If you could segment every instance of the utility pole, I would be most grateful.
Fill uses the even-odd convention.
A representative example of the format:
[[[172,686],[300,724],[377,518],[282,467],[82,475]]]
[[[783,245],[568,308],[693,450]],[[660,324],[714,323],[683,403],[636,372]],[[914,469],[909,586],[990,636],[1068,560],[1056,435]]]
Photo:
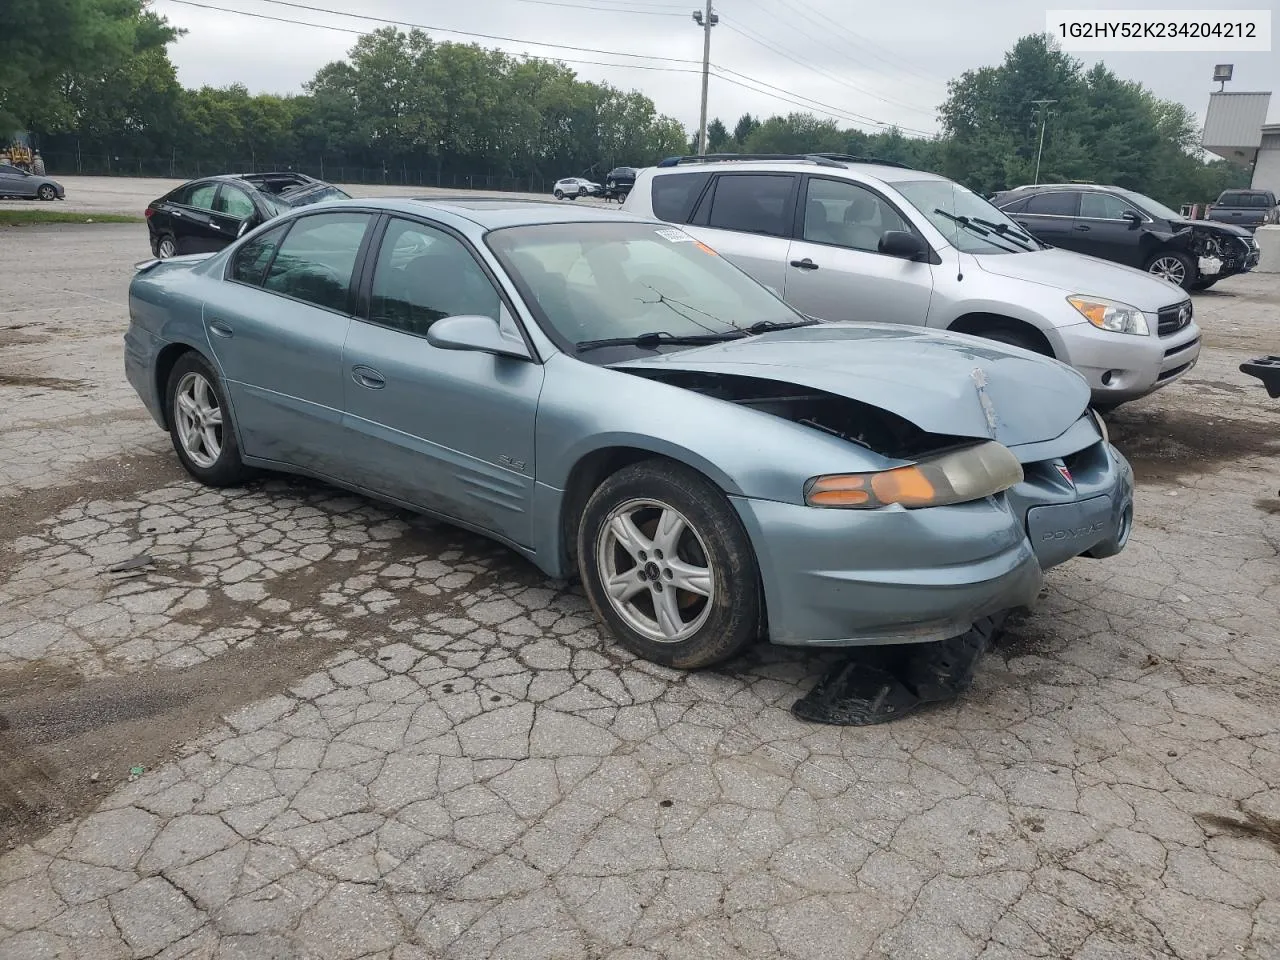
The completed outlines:
[[[694,10],[691,17],[704,31],[704,42],[699,133],[698,142],[698,155],[705,155],[707,151],[707,117],[711,28],[719,22],[718,14],[713,12],[712,0],[706,0],[705,12],[701,10]]]
[[[1029,101],[1037,106],[1040,116],[1041,123],[1040,128],[1039,141],[1034,178],[1034,183],[1038,185],[1048,111],[1048,106],[1057,102],[1054,98]]]

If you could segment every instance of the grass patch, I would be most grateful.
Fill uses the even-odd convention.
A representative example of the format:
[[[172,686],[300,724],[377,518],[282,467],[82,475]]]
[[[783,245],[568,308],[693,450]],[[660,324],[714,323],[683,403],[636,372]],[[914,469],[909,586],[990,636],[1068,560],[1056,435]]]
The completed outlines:
[[[144,223],[143,218],[134,216],[108,213],[90,213],[35,209],[0,209],[0,227],[71,223]]]

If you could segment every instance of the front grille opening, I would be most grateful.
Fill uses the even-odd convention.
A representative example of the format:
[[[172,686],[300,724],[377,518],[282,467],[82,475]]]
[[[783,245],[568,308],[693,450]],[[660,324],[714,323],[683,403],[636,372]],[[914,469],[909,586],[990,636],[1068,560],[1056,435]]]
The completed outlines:
[[[1157,382],[1163,382],[1178,376],[1190,368],[1191,363],[1183,364],[1161,373],[1157,378]]]

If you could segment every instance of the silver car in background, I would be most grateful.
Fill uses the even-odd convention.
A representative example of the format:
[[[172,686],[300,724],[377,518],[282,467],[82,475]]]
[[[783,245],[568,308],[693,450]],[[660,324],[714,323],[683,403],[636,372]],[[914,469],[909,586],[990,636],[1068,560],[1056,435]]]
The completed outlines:
[[[565,198],[574,199],[582,197],[597,195],[603,191],[601,184],[579,177],[573,177],[560,179],[554,184],[552,193],[557,200]]]
[[[1201,337],[1187,294],[1139,271],[1044,245],[978,195],[945,178],[899,166],[830,155],[808,157],[704,161],[690,157],[641,171],[622,209],[679,224],[780,295],[802,313],[819,318],[913,324],[968,333],[1019,346],[1067,363],[1086,377],[1096,407],[1106,409],[1168,385],[1190,370],[1198,358]]]

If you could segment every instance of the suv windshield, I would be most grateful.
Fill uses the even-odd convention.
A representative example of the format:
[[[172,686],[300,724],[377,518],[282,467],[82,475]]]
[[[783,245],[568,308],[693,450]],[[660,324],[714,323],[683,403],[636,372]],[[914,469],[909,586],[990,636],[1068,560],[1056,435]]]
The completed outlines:
[[[974,254],[1015,253],[1041,249],[1041,245],[991,203],[959,184],[945,180],[923,180],[892,183],[893,187],[924,216],[959,251]]]
[[[1115,192],[1132,202],[1147,214],[1156,218],[1176,221],[1185,219],[1182,214],[1144,195],[1124,189],[1117,189]]]
[[[572,351],[603,340],[647,338],[647,349],[688,344],[663,344],[664,339],[735,337],[770,326],[804,323],[806,319],[705,245],[677,229],[648,224],[576,222],[500,229],[489,234],[485,240],[520,289],[523,297],[551,337]]]

